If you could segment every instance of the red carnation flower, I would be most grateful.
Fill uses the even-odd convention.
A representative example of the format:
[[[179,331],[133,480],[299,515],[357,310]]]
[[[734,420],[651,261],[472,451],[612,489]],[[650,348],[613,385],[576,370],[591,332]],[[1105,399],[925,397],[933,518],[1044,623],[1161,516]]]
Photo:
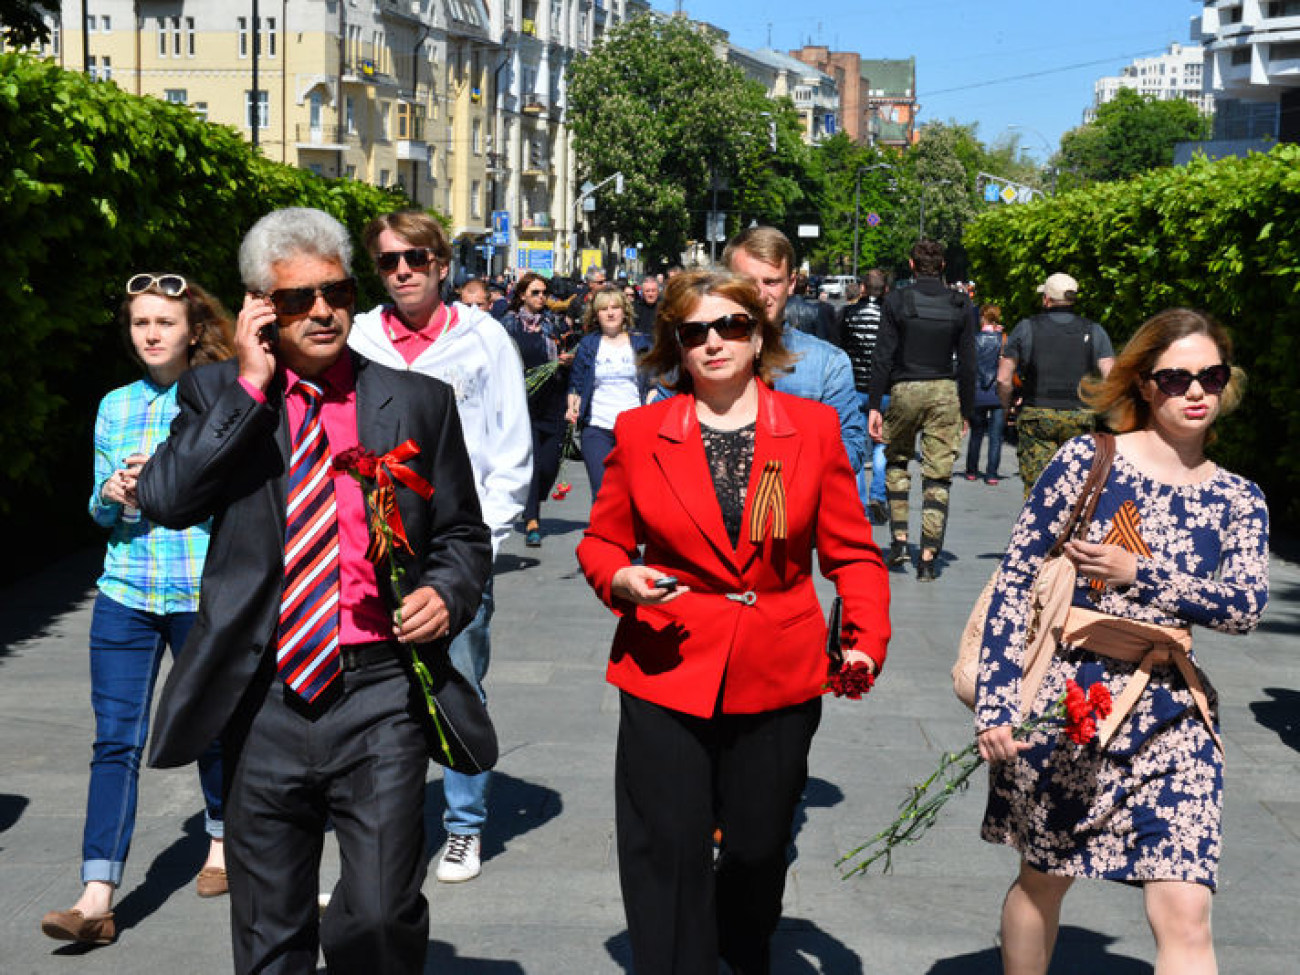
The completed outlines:
[[[335,455],[332,462],[333,471],[340,473],[354,474],[366,478],[373,478],[377,475],[378,459],[374,453],[360,445],[356,445]]]
[[[1088,693],[1088,698],[1094,712],[1103,719],[1109,716],[1113,708],[1112,697],[1107,687],[1099,682],[1090,686]]]
[[[859,662],[848,666],[828,678],[826,688],[836,696],[857,700],[872,689],[875,681],[875,676],[867,664]]]

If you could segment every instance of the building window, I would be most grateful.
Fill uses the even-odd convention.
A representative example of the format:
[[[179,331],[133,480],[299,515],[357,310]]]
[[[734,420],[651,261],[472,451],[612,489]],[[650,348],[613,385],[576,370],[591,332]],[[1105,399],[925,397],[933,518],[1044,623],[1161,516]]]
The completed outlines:
[[[474,180],[471,185],[470,200],[470,215],[471,219],[482,219],[482,203],[481,199],[482,195],[481,182],[478,180]]]
[[[111,19],[109,15],[102,15],[100,18],[100,29],[101,33],[107,34],[111,33]]]
[[[186,89],[165,89],[165,101],[171,104],[186,105],[188,100]]]
[[[277,25],[276,18],[273,17],[269,18],[265,18],[265,27],[264,31],[266,40],[265,45],[265,52],[267,57],[274,58],[277,56]]]
[[[346,164],[344,170],[345,177],[349,179],[355,179],[356,177],[357,167],[353,164]]]
[[[172,39],[173,42],[172,47],[174,56],[180,58],[182,50],[181,18],[176,16],[171,19]]]
[[[201,119],[206,121],[208,117],[208,102],[195,102],[191,107],[195,114]]]
[[[49,37],[49,44],[52,55],[59,56],[61,47],[61,21],[47,19],[46,23],[50,30]]]
[[[167,47],[167,30],[165,18],[157,18],[156,23],[158,46],[158,55],[161,59],[167,57],[168,52]]]
[[[240,16],[237,20],[238,42],[238,56],[245,59],[248,55],[248,46],[249,42],[248,29],[248,18]]]
[[[379,133],[378,137],[380,141],[388,141],[389,137],[389,115],[390,103],[384,102],[380,102],[378,106],[378,127]]]
[[[95,33],[96,19],[94,15],[87,15],[85,23],[86,25],[85,29],[87,33]]]
[[[187,53],[190,58],[196,56],[196,43],[195,20],[193,17],[185,17],[185,27],[187,47]]]
[[[313,91],[309,98],[310,127],[314,134],[319,135],[322,127],[323,103],[321,92]]]
[[[347,135],[355,135],[357,132],[356,119],[356,109],[355,98],[352,96],[346,96],[345,101],[345,122]]]
[[[381,187],[386,187],[389,185],[390,173],[389,169],[381,169],[380,171],[377,185]]]
[[[107,56],[97,58],[91,55],[88,62],[88,73],[91,80],[98,81],[109,81],[112,77],[112,73],[111,58]]]
[[[1243,48],[1232,51],[1230,61],[1233,66],[1249,65],[1251,62],[1251,48]]]
[[[316,176],[324,176],[323,166],[319,163],[308,163],[306,168]]]
[[[481,155],[482,151],[482,123],[480,119],[475,119],[472,121],[471,140],[471,144],[472,152],[476,155]]]
[[[269,93],[265,90],[260,89],[256,92],[257,98],[255,105],[252,91],[246,91],[246,102],[245,127],[252,129],[255,117],[257,128],[264,129],[269,127]]]

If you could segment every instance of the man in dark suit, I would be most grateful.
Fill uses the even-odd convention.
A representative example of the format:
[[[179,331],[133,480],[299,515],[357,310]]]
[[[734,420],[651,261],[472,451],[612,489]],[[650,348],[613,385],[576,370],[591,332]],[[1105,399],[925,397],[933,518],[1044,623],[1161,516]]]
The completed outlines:
[[[254,226],[240,248],[241,271],[248,293],[236,324],[236,359],[188,372],[178,392],[180,411],[169,438],[142,471],[138,490],[141,509],[154,521],[176,528],[215,518],[197,619],[181,662],[171,672],[160,699],[150,759],[153,766],[182,766],[219,735],[225,749],[228,866],[236,972],[314,973],[320,942],[330,971],[423,972],[429,915],[421,889],[425,875],[424,782],[432,736],[426,706],[412,675],[412,649],[428,666],[446,651],[448,640],[473,617],[489,570],[490,545],[450,388],[434,379],[365,361],[346,350],[356,286],[350,275],[351,246],[345,229],[322,211],[297,208],[272,212]],[[369,538],[364,497],[352,477],[331,475],[329,458],[358,444],[381,455],[410,440],[419,452],[402,463],[434,487],[428,498],[400,483],[395,498],[411,549],[401,553],[405,594],[399,609],[366,554]],[[342,874],[323,919],[317,918],[318,869],[326,821],[331,819],[341,850]]]

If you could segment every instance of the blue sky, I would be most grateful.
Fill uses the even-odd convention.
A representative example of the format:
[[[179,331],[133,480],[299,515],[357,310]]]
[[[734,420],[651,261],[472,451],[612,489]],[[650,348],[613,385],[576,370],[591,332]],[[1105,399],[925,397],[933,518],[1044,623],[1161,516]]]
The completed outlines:
[[[1189,22],[1204,6],[1197,0],[1095,0],[1073,3],[1044,0],[918,0],[909,4],[840,0],[745,0],[683,0],[682,7],[690,17],[717,25],[730,33],[733,43],[748,48],[772,48],[786,53],[810,42],[871,57],[898,58],[916,56],[920,119],[979,123],[979,136],[989,144],[1007,135],[1008,126],[1021,125],[1021,145],[1041,160],[1045,141],[1054,149],[1062,133],[1082,123],[1082,111],[1092,102],[1092,83],[1102,75],[1115,74],[1134,57],[1161,53],[1172,42],[1190,45]],[[677,3],[652,0],[657,11],[675,12]]]

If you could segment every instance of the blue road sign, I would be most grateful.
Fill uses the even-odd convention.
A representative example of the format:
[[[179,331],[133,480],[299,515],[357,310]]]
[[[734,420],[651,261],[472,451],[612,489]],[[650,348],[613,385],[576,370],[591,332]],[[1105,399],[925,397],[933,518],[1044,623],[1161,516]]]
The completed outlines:
[[[507,247],[510,243],[510,212],[506,210],[492,211],[492,226],[491,245],[501,247]]]
[[[635,261],[637,258],[637,248],[633,246],[629,246],[624,249],[623,255],[625,260],[630,261]]]
[[[987,202],[999,202],[1002,187],[998,184],[991,181],[985,184],[984,191],[984,200]]]
[[[880,215],[874,212],[869,212],[865,218],[867,225],[873,228],[879,226],[882,221]]]

